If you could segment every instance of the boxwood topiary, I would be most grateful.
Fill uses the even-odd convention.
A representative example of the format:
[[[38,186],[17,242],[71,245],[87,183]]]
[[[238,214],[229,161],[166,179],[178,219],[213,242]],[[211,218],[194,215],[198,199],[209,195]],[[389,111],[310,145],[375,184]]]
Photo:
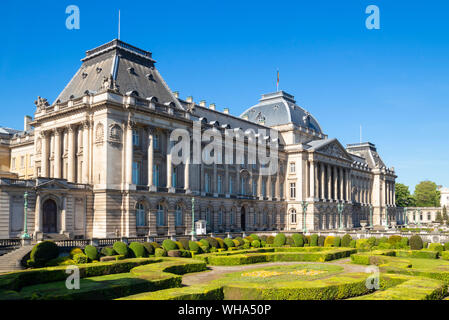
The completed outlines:
[[[120,255],[125,255],[123,256],[127,257],[129,253],[128,247],[124,242],[118,241],[113,244],[113,249]]]
[[[33,265],[39,267],[39,266],[43,266],[49,261],[58,257],[59,253],[59,251],[58,247],[54,242],[50,241],[44,241],[35,245],[32,250],[30,256],[30,260],[32,261]]]
[[[154,249],[159,248],[161,248],[161,245],[159,243],[155,242],[151,242],[151,246],[152,245]]]
[[[350,247],[350,244],[352,240],[352,238],[349,234],[345,234],[342,239],[341,242],[341,246],[344,247]]]
[[[282,233],[278,233],[275,237],[273,243],[275,247],[280,247],[284,245],[285,245],[286,241],[287,240],[285,235]]]
[[[325,240],[325,236],[321,235],[318,237],[318,245],[322,247],[324,246]]]
[[[261,242],[264,241],[266,242],[267,240],[267,236],[265,235],[263,235],[259,237]]]
[[[251,243],[254,239],[255,240],[254,238],[250,236],[246,236],[247,237],[243,238]]]
[[[235,240],[237,240],[239,243],[238,247],[239,246],[244,244],[243,238],[241,237],[236,237]]]
[[[326,247],[330,247],[334,246],[335,238],[334,236],[328,236],[325,238],[324,245]]]
[[[113,248],[111,247],[103,247],[100,252],[102,256],[113,256],[117,254]]]
[[[136,242],[131,242],[129,246],[130,251],[132,252],[134,257],[139,258],[144,257],[146,256],[146,252],[145,248],[142,243]]]
[[[318,236],[317,234],[313,234],[312,236],[311,234],[310,246],[318,246]]]
[[[86,245],[84,249],[84,252],[87,257],[92,261],[94,260],[98,260],[99,259],[98,255],[98,251],[97,248],[91,245]]]
[[[76,264],[83,264],[88,263],[88,259],[87,255],[86,255],[82,253],[78,253],[73,256],[73,260],[75,263]]]
[[[261,243],[261,247],[265,247],[266,245],[266,241],[262,240],[259,242]]]
[[[237,247],[238,247],[245,244],[245,243],[242,239],[243,244],[238,240],[236,239],[231,240],[234,242],[236,248]]]
[[[70,255],[73,259],[73,257],[74,255],[79,253],[83,253],[83,250],[80,248],[77,247],[72,249],[71,248]]]
[[[163,257],[167,256],[167,251],[165,249],[161,248],[156,248],[155,251],[155,257]]]
[[[189,246],[188,246],[190,251],[194,251],[195,253],[199,252],[200,248],[196,241],[194,241],[190,240],[189,242]]]
[[[225,248],[224,240],[221,238],[217,237],[215,239],[218,243],[218,247],[216,248]]]
[[[401,241],[402,237],[398,235],[391,235],[388,239],[388,243],[391,243],[389,244],[395,245]]]
[[[412,235],[409,240],[410,248],[413,250],[421,250],[423,247],[423,243],[422,238],[418,235]]]
[[[367,240],[368,245],[371,247],[375,246],[376,244],[377,243],[378,243],[377,239],[373,236],[371,238],[370,236]]]
[[[295,243],[292,237],[291,236],[287,236],[286,243],[286,245],[288,245],[292,247],[296,246],[295,245]]]
[[[152,245],[152,244],[148,242],[144,242],[146,243],[143,243],[143,245],[146,251],[147,256],[152,255],[154,254],[155,250],[155,249]]]
[[[203,246],[200,246],[202,252],[205,253],[209,253],[209,247],[205,245],[201,245]]]
[[[206,240],[209,244],[209,247],[213,247],[218,248],[219,246],[218,242],[215,238],[211,237],[207,237]]]
[[[179,249],[180,250],[184,250],[184,248],[181,242],[179,241],[175,241],[176,244]]]
[[[189,250],[189,240],[184,238],[178,241],[183,245],[181,246],[185,249],[183,250]]]
[[[403,249],[407,248],[409,243],[409,239],[406,237],[402,237],[400,241],[400,248],[404,248]]]
[[[356,248],[356,240],[354,239],[350,241],[350,245],[348,245],[352,248]]]
[[[203,246],[207,247],[207,250],[210,246],[209,242],[205,239],[201,239],[200,241],[201,245],[201,247]]]
[[[337,236],[334,238],[333,247],[340,247],[341,245],[341,238],[338,236]]]
[[[449,242],[447,242],[445,243],[444,244],[445,251],[449,251]]]
[[[235,244],[233,240],[229,238],[225,238],[224,241],[225,245],[229,248],[231,247],[235,247]]]
[[[260,241],[261,240],[258,235],[254,234],[250,234],[250,237],[254,239],[252,240],[259,240]]]
[[[162,243],[162,249],[163,247],[166,251],[175,250],[179,249],[175,242],[174,241],[169,239],[165,239]]]
[[[255,248],[259,248],[260,246],[261,245],[259,240],[255,240],[250,244]]]
[[[266,240],[267,244],[273,244],[274,242],[274,236],[270,236],[272,235],[266,237],[268,238]]]
[[[439,243],[430,243],[428,247],[429,250],[441,252],[444,251],[444,246]]]
[[[295,247],[303,247],[304,245],[304,239],[302,235],[298,234],[294,234],[293,233],[292,238],[294,242]]]

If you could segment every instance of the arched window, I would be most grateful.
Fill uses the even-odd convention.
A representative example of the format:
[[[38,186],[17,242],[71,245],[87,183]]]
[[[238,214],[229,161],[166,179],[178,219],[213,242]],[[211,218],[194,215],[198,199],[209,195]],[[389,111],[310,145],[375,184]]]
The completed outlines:
[[[296,210],[294,209],[292,209],[290,213],[291,221],[290,219],[291,223],[296,224],[297,220],[296,214]]]
[[[182,207],[179,205],[178,204],[175,208],[175,225],[178,226],[182,226]]]
[[[137,227],[141,227],[146,225],[145,213],[145,209],[143,204],[142,203],[138,203],[136,206],[136,225]]]
[[[160,226],[164,226],[165,224],[165,212],[164,207],[160,204],[158,204],[157,209],[157,225]]]

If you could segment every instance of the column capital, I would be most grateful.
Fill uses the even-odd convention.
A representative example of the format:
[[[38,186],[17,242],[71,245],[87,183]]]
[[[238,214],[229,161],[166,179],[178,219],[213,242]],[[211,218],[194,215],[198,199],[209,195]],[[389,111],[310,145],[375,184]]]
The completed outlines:
[[[49,136],[50,132],[49,130],[44,130],[40,131],[40,137],[43,138],[47,138]]]
[[[86,120],[82,122],[82,125],[84,129],[88,129],[90,126],[91,125],[89,120]]]
[[[59,127],[57,128],[52,129],[55,136],[58,136],[62,133],[63,129]]]
[[[66,129],[67,129],[69,133],[73,133],[75,130],[76,125],[74,124],[68,124],[66,125]]]

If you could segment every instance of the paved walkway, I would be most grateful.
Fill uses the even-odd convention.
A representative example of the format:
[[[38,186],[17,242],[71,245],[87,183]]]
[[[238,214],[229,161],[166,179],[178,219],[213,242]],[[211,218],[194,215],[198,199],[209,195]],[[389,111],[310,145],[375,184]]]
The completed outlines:
[[[216,279],[221,278],[225,274],[234,272],[260,268],[266,267],[287,265],[310,264],[314,264],[337,265],[343,267],[343,273],[348,273],[365,272],[366,267],[365,266],[349,264],[350,259],[342,259],[332,262],[280,262],[266,263],[246,265],[232,266],[209,266],[210,271],[206,271],[184,275],[182,281],[183,285],[189,286],[197,284],[206,283]]]

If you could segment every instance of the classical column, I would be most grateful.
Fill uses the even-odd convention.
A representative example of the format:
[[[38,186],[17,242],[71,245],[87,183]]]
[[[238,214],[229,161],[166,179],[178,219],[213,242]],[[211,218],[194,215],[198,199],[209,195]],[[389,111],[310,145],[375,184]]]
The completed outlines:
[[[60,234],[64,234],[67,230],[67,195],[63,195],[62,207],[61,210],[61,219],[60,230]]]
[[[333,173],[334,179],[334,199],[337,200],[339,199],[338,190],[338,169],[335,165],[333,168],[334,175]]]
[[[213,167],[213,184],[211,189],[214,195],[214,196],[218,196],[218,189],[217,168],[217,164],[214,164]]]
[[[343,191],[344,187],[343,174],[343,170],[340,166],[339,170],[339,174],[340,190],[340,195],[339,199],[342,200],[343,200]]]
[[[173,169],[172,158],[171,153],[172,143],[170,140],[170,134],[171,133],[167,132],[167,150],[166,154],[167,176],[167,186],[168,192],[173,193],[175,192],[175,187],[174,189],[172,181],[173,175]]]
[[[75,174],[75,140],[74,129],[72,125],[68,125],[68,165],[67,180],[70,182],[74,182],[76,181]]]
[[[184,165],[184,187],[186,195],[191,193],[190,186],[190,155],[189,155],[186,160],[186,162]]]
[[[49,177],[49,136],[48,132],[44,131],[41,131],[41,139],[42,143],[41,156],[41,176],[44,177]]]
[[[59,128],[55,128],[57,129],[54,129],[55,142],[54,157],[54,178],[59,179],[61,178],[61,131]]]
[[[310,161],[309,178],[309,188],[310,198],[315,198],[315,163],[312,161]]]
[[[280,200],[280,176],[279,171],[276,175],[275,196],[278,201]],[[303,197],[302,199],[304,199]],[[251,187],[252,189],[252,186]]]
[[[225,177],[224,182],[225,180],[225,185],[223,189],[223,191],[227,196],[229,193],[229,166],[228,164],[224,164],[225,170]]]
[[[82,172],[83,178],[82,176],[82,181],[85,185],[89,183],[89,123],[90,122],[86,121],[83,124],[83,165]]]
[[[349,201],[350,201],[350,186],[349,171],[347,168],[345,171],[345,177],[346,183],[345,187],[346,193],[346,199],[344,200]]]
[[[272,199],[272,180],[270,175],[267,175],[266,184],[266,195],[269,201],[270,200]]]
[[[235,166],[236,170],[236,174],[235,193],[237,195],[241,194],[240,185],[240,164],[236,164]],[[216,167],[214,164],[214,168]]]
[[[260,169],[259,171],[258,180],[258,186],[257,191],[258,189],[258,195],[259,199],[263,198],[262,182],[263,177],[260,173]]]
[[[156,187],[153,183],[154,177],[153,178],[154,156],[154,132],[152,128],[148,127],[147,130],[148,139],[147,152],[147,160],[148,180],[147,184],[149,189],[149,191],[156,191]]]
[[[35,211],[35,234],[41,232],[41,210],[41,198],[40,194],[36,192],[36,196]]]
[[[395,183],[392,183],[392,203],[390,204],[395,205]]]
[[[320,169],[321,181],[320,186],[321,184],[321,193],[320,198],[324,200],[325,198],[325,188],[326,185],[325,180],[325,174],[324,165],[321,161],[320,165]]]
[[[315,186],[315,190],[314,192],[315,198],[320,198],[319,188],[320,182],[318,163],[315,164],[314,174]]]
[[[330,165],[326,165],[327,177],[327,199],[330,200],[332,199],[332,180],[331,167]]]

